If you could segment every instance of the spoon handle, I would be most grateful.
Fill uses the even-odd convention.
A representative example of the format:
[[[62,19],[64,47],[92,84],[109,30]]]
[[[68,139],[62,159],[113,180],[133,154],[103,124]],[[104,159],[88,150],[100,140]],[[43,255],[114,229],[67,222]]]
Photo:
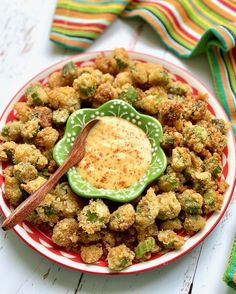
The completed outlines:
[[[80,161],[81,161],[84,156],[85,150],[84,146],[86,137],[88,133],[91,128],[98,120],[95,120],[88,122],[77,137],[69,153],[67,159],[63,163],[49,179],[36,191],[31,195],[14,210],[7,219],[3,222],[2,227],[3,230],[8,230],[14,227],[18,223],[23,220],[41,203],[45,196],[55,185],[64,173],[68,171],[69,168],[73,166]]]

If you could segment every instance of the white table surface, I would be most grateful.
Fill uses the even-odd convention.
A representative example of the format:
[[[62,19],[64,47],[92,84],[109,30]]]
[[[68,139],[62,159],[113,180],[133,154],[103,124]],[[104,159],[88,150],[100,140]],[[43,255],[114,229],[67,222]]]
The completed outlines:
[[[222,220],[208,238],[192,251],[180,259],[164,267],[148,272],[131,276],[95,276],[87,274],[82,274],[62,267],[45,259],[27,246],[12,232],[4,232],[0,229],[0,293],[4,294],[65,293],[125,293],[153,293],[174,294],[178,293],[209,294],[227,294],[235,292],[222,282],[222,277],[226,266],[232,243],[236,230],[236,212],[235,207],[236,197],[235,192],[233,199]],[[53,44],[48,40],[48,36],[56,0],[0,0],[0,113],[4,109],[8,102],[20,87],[28,81],[31,77],[52,64],[76,53]],[[118,19],[99,39],[94,42],[89,51],[112,49],[116,47],[123,47],[127,49],[152,54],[158,57],[164,58],[186,69],[196,77],[200,79],[214,92],[212,80],[207,60],[204,55],[188,60],[181,60],[165,49],[151,28],[140,20],[129,20]],[[0,216],[0,221],[4,220]]]

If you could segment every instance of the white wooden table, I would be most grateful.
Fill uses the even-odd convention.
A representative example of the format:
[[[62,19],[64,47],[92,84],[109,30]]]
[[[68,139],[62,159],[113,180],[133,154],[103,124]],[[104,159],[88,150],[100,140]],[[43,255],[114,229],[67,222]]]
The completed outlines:
[[[12,232],[4,232],[0,230],[0,293],[5,294],[19,293],[23,294],[46,293],[125,293],[155,293],[174,294],[178,293],[211,294],[226,294],[235,293],[222,282],[222,278],[227,262],[236,229],[236,214],[235,203],[236,194],[222,220],[206,240],[196,248],[179,260],[164,267],[148,272],[131,276],[95,276],[87,274],[82,274],[62,267],[45,259],[28,247]],[[28,81],[31,77],[52,64],[76,53],[62,48],[53,44],[48,40],[48,36],[56,0],[0,0],[0,113],[4,109],[8,102],[20,87]],[[151,28],[140,20],[123,20],[119,19],[90,47],[89,51],[108,49],[119,47],[151,54],[168,60],[186,69],[202,80],[213,91],[213,85],[208,63],[205,56],[197,57],[191,60],[181,60],[165,49]]]

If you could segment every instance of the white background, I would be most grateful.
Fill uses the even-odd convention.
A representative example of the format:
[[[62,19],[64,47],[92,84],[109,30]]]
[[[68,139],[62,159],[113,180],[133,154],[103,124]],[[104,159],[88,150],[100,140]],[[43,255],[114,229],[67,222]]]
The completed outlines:
[[[165,294],[188,293],[226,294],[235,293],[221,281],[227,262],[236,229],[235,194],[234,198],[220,223],[205,241],[185,256],[171,264],[153,271],[131,276],[94,276],[73,271],[62,267],[45,259],[28,247],[12,232],[4,232],[0,230],[0,293],[5,294],[19,293],[23,294],[46,293],[94,293],[98,294],[103,293],[146,293],[161,293]],[[56,2],[56,0],[0,0],[0,113],[5,107],[14,94],[32,77],[40,71],[56,62],[77,53],[53,44],[48,40],[48,36]],[[205,56],[196,57],[190,60],[181,60],[165,49],[152,29],[140,20],[123,20],[119,19],[90,47],[89,51],[108,49],[120,47],[150,54],[166,59],[186,69],[206,84],[210,90],[214,92],[213,85],[208,63]]]

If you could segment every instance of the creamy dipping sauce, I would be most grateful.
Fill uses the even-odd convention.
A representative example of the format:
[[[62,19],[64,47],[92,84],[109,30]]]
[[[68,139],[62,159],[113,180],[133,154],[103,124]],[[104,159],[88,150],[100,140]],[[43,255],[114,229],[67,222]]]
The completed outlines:
[[[94,187],[115,190],[129,187],[139,180],[146,172],[150,165],[152,159],[151,146],[150,142],[143,130],[125,119],[107,116],[102,118],[91,130],[87,136],[85,148],[85,155],[81,162],[76,166],[83,179],[93,185]]]

